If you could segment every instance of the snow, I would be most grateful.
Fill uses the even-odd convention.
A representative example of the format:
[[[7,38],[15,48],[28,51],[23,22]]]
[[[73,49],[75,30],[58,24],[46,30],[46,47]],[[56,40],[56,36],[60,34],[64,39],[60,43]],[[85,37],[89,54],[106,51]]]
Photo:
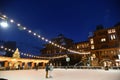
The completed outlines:
[[[46,79],[45,76],[45,71],[44,69],[40,69],[38,70],[16,70],[4,71],[0,71],[0,78],[5,78],[9,80],[120,80],[120,70],[110,70],[106,71],[102,69],[98,70],[99,69],[93,69],[95,70],[91,69],[54,69],[52,72],[53,78],[50,78]]]

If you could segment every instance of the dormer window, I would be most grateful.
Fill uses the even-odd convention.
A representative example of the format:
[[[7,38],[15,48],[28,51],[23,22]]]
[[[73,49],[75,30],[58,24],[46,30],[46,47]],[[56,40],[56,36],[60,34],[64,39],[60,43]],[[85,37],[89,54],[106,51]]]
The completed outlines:
[[[114,29],[109,29],[108,32],[109,34],[114,33],[117,31]]]
[[[90,43],[93,44],[94,44],[94,42],[93,37],[91,40],[90,38]]]

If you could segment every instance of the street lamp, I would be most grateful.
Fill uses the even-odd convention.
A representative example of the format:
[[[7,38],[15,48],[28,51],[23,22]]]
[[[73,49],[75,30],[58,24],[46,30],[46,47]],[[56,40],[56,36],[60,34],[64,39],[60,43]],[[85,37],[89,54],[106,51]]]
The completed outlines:
[[[1,27],[6,28],[8,27],[8,25],[7,21],[3,21],[0,23]]]
[[[67,66],[68,68],[70,59],[68,56],[66,58]]]

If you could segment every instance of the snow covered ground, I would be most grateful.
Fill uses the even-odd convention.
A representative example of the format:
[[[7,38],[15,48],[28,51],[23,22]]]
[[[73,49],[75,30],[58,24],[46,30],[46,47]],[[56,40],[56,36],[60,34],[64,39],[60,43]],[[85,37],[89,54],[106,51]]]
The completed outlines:
[[[41,69],[37,70],[21,70],[5,71],[0,71],[0,78],[5,78],[9,80],[120,80],[120,70],[111,70],[105,71],[106,70],[101,70],[95,69],[97,70],[89,69],[66,69],[68,70],[64,69],[54,69],[52,73],[53,74],[53,78],[50,78],[46,79],[45,76],[45,71],[44,69]]]

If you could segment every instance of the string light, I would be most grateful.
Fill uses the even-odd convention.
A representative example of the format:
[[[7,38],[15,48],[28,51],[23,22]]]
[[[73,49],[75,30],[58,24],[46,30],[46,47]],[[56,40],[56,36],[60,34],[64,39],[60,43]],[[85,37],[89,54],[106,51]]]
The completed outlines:
[[[11,51],[14,52],[14,50]]]
[[[8,51],[15,52],[14,50],[8,48],[4,48],[4,46],[0,46],[1,49]],[[30,54],[23,53],[19,53],[22,55],[28,56]]]
[[[43,37],[40,39],[44,40],[46,38]]]
[[[46,42],[48,42],[48,39],[45,39]]]
[[[38,38],[40,38],[40,35],[38,35]]]
[[[17,26],[19,27],[20,25],[18,22]]]
[[[11,19],[10,22],[13,23],[15,21]]]
[[[26,30],[26,27],[24,27],[23,30]]]
[[[36,56],[29,54],[21,52],[20,51],[20,55],[23,55],[29,57],[42,59],[52,59],[61,58],[65,57],[65,55],[53,57],[42,57]],[[14,50],[8,48],[4,48],[4,46],[0,46],[0,48],[8,51],[15,52]]]
[[[50,43],[51,43],[51,41],[47,41]]]
[[[11,49],[8,49],[8,51],[11,51]]]
[[[37,33],[33,33],[34,36],[36,36],[42,40],[46,42],[48,42],[53,45],[64,50],[66,50],[72,53],[83,54],[79,52],[74,50],[66,49],[66,48],[54,43],[55,42],[50,41],[46,38],[42,36],[41,38],[41,36],[36,34]],[[22,29],[28,31],[28,33],[32,33],[32,31],[27,29],[26,27],[22,27],[22,26],[20,24],[16,23],[18,27],[20,27],[24,28]],[[3,17],[0,17],[1,19],[5,18],[9,19],[6,15],[0,15]],[[11,19],[10,20],[10,22],[13,23],[15,21]]]
[[[5,18],[7,18],[7,16],[5,15],[2,16]]]
[[[1,50],[2,49],[5,47],[1,46]]]
[[[7,50],[7,48],[4,48],[4,50]]]
[[[30,33],[33,31],[29,30],[27,31]]]
[[[36,33],[32,34],[35,36],[36,36]]]

